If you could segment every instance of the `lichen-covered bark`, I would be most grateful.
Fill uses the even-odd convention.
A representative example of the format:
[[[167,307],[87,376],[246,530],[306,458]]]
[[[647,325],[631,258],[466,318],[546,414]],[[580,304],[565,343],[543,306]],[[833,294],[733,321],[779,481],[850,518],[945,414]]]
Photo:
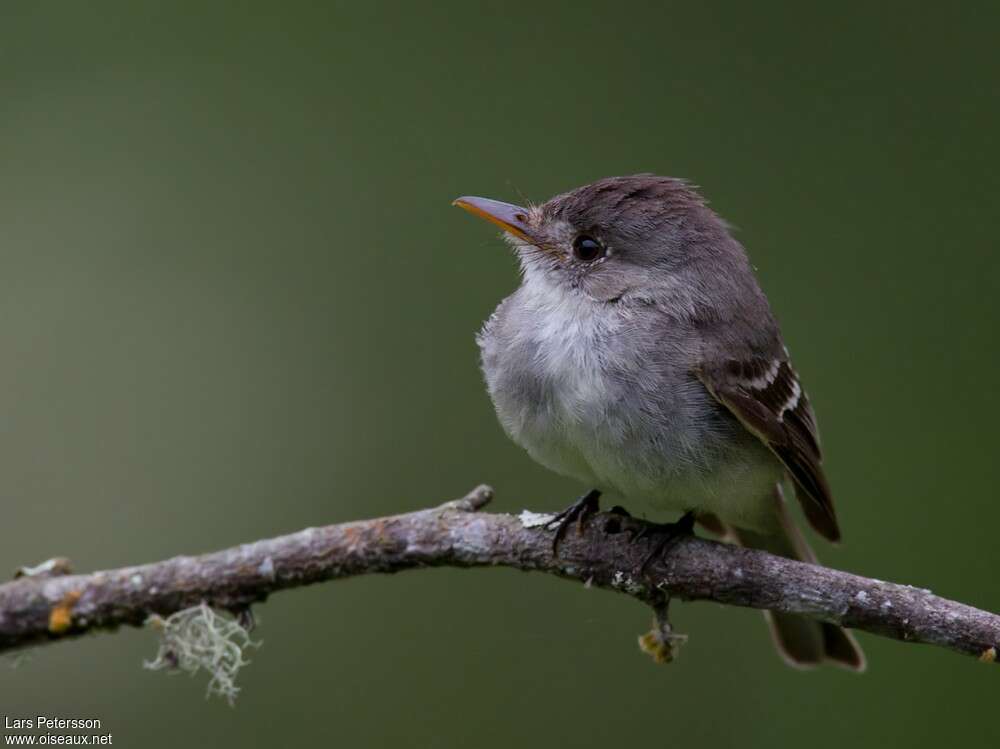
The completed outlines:
[[[202,603],[239,612],[279,590],[372,572],[390,573],[421,566],[501,566],[546,572],[630,595],[662,612],[669,597],[796,613],[909,642],[934,644],[992,662],[1000,645],[1000,617],[913,587],[885,582],[693,537],[679,540],[662,559],[655,559],[641,575],[638,571],[656,540],[650,535],[631,540],[646,522],[609,513],[597,513],[580,533],[569,532],[556,557],[552,551],[553,532],[533,512],[516,516],[478,512],[492,497],[488,487],[480,487],[464,498],[435,508],[406,514],[317,528],[195,557],[181,557],[139,566],[77,575],[65,574],[63,565],[0,585],[0,652],[124,624],[140,625],[152,614],[165,615]]]

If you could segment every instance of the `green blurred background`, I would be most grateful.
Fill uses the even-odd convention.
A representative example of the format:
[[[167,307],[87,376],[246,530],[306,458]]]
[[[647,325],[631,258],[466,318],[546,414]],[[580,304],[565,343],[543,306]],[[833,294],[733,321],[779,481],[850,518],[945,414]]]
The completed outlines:
[[[797,3],[324,4],[8,3],[0,13],[0,571],[65,554],[83,571],[204,551],[314,525],[426,507],[489,481],[502,511],[560,508],[582,488],[536,466],[501,433],[481,384],[473,333],[517,280],[514,260],[489,227],[448,206],[459,193],[537,200],[603,176],[645,170],[685,177],[701,185],[717,210],[739,228],[817,407],[847,543],[819,550],[829,564],[1000,610],[995,473],[998,258],[994,240],[1000,190],[997,3],[831,5],[826,10]],[[0,668],[0,714],[99,717],[120,746],[271,745],[497,747],[647,745],[768,746],[997,745],[998,671],[943,651],[860,635],[871,661],[868,674],[790,671],[773,655],[759,613],[706,604],[681,605],[673,616],[691,640],[676,664],[658,668],[636,650],[649,614],[628,600],[539,575],[440,569],[324,585],[279,595],[258,610],[262,646],[243,675],[236,709],[204,698],[204,682],[140,669],[157,648],[153,633],[131,630],[39,649],[18,668]]]

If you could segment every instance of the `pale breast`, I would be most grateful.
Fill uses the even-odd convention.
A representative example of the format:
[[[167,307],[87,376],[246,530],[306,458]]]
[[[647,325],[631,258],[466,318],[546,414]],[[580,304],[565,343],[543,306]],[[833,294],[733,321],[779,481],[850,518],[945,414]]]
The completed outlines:
[[[747,493],[769,495],[781,468],[769,452],[720,409],[698,380],[690,376],[684,348],[669,340],[654,342],[637,320],[615,308],[606,308],[574,296],[533,293],[530,286],[524,286],[503,302],[479,335],[484,375],[499,418],[507,433],[542,466],[633,502],[669,511],[710,510],[725,518],[756,513],[747,503],[734,500],[733,486],[742,486]]]

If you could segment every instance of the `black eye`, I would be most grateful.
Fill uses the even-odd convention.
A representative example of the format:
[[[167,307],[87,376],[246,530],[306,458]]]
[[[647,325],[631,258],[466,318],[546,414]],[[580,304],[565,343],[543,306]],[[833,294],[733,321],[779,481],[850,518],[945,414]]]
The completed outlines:
[[[589,235],[582,234],[576,237],[573,242],[573,253],[576,258],[584,262],[592,262],[604,256],[605,252],[604,246],[598,241]]]

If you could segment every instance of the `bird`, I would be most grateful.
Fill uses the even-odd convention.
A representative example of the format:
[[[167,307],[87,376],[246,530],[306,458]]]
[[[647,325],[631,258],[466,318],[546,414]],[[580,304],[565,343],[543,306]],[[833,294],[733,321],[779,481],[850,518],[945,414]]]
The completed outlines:
[[[556,543],[570,522],[595,511],[603,492],[654,512],[680,512],[681,520],[663,526],[688,533],[695,522],[741,545],[812,563],[817,559],[791,514],[783,487],[791,485],[810,527],[832,543],[842,537],[824,470],[815,415],[745,249],[695,186],[683,179],[647,174],[603,178],[537,204],[521,206],[476,196],[459,197],[453,204],[500,227],[520,263],[521,282],[485,322],[477,337],[486,387],[503,430],[540,465],[593,488],[560,514]],[[839,626],[770,610],[766,615],[778,652],[789,665],[806,669],[828,661],[854,671],[864,671],[866,659],[854,636]]]

